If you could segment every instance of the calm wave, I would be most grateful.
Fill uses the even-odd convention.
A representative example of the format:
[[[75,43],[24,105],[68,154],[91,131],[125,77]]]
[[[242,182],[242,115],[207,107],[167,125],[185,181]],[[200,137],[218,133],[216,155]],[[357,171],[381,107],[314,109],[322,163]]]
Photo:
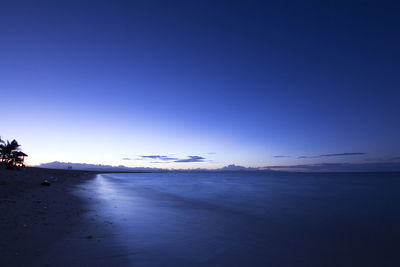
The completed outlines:
[[[113,238],[107,240],[120,248],[122,257],[134,266],[322,266],[395,266],[400,262],[397,256],[400,238],[400,178],[399,174],[313,174],[236,172],[232,173],[156,173],[134,174],[103,174],[84,186],[95,191],[91,206],[101,217],[113,222]]]
[[[237,173],[170,173],[104,174],[74,189],[87,205],[87,212],[76,229],[53,245],[45,256],[40,259],[36,266],[50,265],[55,266],[281,266],[319,267],[324,266],[400,266],[399,252],[400,248],[400,174],[316,174],[235,172]]]

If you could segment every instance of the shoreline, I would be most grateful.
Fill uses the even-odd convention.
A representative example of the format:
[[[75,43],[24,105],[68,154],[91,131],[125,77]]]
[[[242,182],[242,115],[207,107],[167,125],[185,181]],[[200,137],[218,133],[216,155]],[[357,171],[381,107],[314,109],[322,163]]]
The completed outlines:
[[[68,234],[81,217],[86,212],[83,200],[72,194],[73,188],[79,184],[95,178],[100,172],[75,170],[65,170],[28,167],[22,170],[0,170],[0,255],[0,266],[28,266],[41,256],[56,242]],[[46,179],[50,182],[52,186],[42,186],[41,182]]]

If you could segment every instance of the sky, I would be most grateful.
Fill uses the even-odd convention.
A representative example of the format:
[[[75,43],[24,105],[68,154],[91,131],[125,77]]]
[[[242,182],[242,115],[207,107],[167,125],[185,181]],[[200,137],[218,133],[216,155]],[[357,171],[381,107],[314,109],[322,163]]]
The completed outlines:
[[[54,161],[164,168],[217,168],[230,164],[249,166],[291,166],[310,164],[400,162],[400,15],[400,3],[380,1],[98,1],[2,1],[0,5],[0,89],[3,108],[0,135],[3,139],[17,139],[28,156],[27,163],[31,165]]]

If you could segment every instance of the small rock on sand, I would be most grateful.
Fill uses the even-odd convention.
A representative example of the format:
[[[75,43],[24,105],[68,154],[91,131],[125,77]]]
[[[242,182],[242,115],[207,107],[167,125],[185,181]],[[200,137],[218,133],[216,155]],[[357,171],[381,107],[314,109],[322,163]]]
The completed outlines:
[[[41,184],[43,186],[50,186],[51,184],[48,180],[44,180]]]

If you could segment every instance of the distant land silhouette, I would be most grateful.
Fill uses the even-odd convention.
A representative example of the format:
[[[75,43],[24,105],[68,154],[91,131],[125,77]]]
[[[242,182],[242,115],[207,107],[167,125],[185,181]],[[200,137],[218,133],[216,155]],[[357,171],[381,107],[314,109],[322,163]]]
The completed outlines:
[[[263,171],[266,169],[259,168],[255,168],[239,166],[233,164],[217,169],[206,169],[202,168],[188,169],[169,169],[146,167],[127,167],[123,165],[115,166],[109,165],[95,164],[77,163],[63,162],[55,161],[53,162],[41,164],[36,167],[56,169],[72,169],[79,170],[102,171],[119,171],[117,172],[126,171],[140,171],[155,172],[178,171]]]
[[[289,171],[312,172],[400,172],[400,161],[397,159],[393,161],[362,163],[325,163],[313,164],[291,165],[282,165],[258,167],[246,167],[233,164],[221,168],[213,169],[198,168],[190,169],[168,169],[148,167],[129,167],[122,165],[117,166],[97,164],[76,163],[53,161],[55,162],[44,163],[37,166],[42,168],[61,169],[87,170],[98,171],[134,172],[136,171],[155,172],[181,171],[185,172],[198,171]]]

